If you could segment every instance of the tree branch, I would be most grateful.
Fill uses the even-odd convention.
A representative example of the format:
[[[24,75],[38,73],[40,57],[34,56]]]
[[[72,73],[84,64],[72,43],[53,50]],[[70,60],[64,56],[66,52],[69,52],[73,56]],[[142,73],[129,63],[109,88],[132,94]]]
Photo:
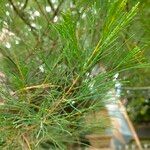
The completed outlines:
[[[47,0],[47,1],[51,8],[54,13],[55,11],[54,6],[53,5],[51,1],[52,0]]]
[[[43,15],[43,17],[44,15],[46,20],[49,24],[50,20],[44,12],[39,3],[37,0],[35,0],[36,3],[39,9]]]
[[[52,19],[54,19],[54,17],[58,15],[60,9],[64,1],[65,0],[61,0],[61,1],[58,6],[54,12],[53,17],[52,15]]]
[[[21,8],[24,9],[27,7],[29,0],[26,0],[23,7]]]
[[[12,0],[8,0],[12,6],[15,12],[20,18],[31,30],[34,36],[37,36],[37,34],[35,30],[37,29],[33,27],[32,27],[30,23],[25,16],[25,14],[18,9],[14,4]]]
[[[53,85],[49,83],[44,84],[36,85],[26,87],[16,91],[12,93],[12,95],[16,95],[16,93],[30,90],[37,89],[43,89],[47,88],[60,87],[57,85]]]

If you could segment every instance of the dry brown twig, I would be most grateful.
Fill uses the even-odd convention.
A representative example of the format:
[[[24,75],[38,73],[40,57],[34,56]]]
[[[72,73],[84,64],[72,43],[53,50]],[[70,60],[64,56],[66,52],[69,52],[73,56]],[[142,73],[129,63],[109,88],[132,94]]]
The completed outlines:
[[[25,87],[14,92],[12,92],[12,96],[16,95],[18,93],[25,91],[27,91],[35,89],[44,89],[48,88],[59,87],[58,85],[53,85],[50,83],[45,83],[47,84],[43,84],[30,86]]]
[[[28,150],[32,150],[29,142],[26,135],[23,134],[22,137],[24,145],[23,143],[23,149]]]

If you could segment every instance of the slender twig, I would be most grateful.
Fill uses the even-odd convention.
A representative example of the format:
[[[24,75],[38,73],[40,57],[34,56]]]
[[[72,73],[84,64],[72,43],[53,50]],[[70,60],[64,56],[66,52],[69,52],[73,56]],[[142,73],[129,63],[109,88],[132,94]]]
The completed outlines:
[[[34,89],[43,89],[55,87],[58,87],[58,85],[53,85],[50,83],[46,83],[48,84],[43,84],[30,86],[20,89],[12,93],[12,95],[16,95],[16,93],[24,91],[26,91]]]
[[[52,21],[56,15],[58,15],[60,8],[62,5],[64,1],[65,0],[62,0],[59,4],[56,10],[54,10],[54,13],[52,17],[48,23],[48,24],[46,28],[42,34],[41,37],[41,41],[38,40],[36,44],[34,49],[35,49],[42,43],[44,38],[42,37],[45,36],[48,34],[49,25],[50,21]],[[33,54],[29,54],[29,56],[28,57],[32,55]]]
[[[54,9],[54,13],[51,19],[51,21],[56,17],[54,16],[58,15],[60,9],[64,1],[65,0],[62,0],[59,4],[57,8],[56,9],[55,11]],[[46,35],[49,33],[47,32],[49,28],[49,23],[46,28],[41,37],[42,37]],[[42,39],[43,39],[44,38],[42,38]]]
[[[24,9],[27,7],[29,0],[26,0],[23,7],[21,8]]]
[[[43,15],[43,17],[44,15],[46,20],[49,24],[50,20],[44,12],[42,8],[37,0],[35,0],[36,3],[40,11]]]
[[[52,21],[56,15],[58,15],[60,8],[62,5],[64,1],[65,0],[62,0],[59,4],[57,8],[56,9],[55,11],[53,8],[54,13],[51,19],[50,20],[50,21],[47,19],[48,23],[46,28],[42,34],[41,36],[41,40],[37,40],[37,42],[34,49],[35,49],[42,43],[44,38],[42,38],[48,34],[49,24],[51,20]],[[32,55],[31,52],[28,57]],[[52,4],[52,3],[51,2],[51,4]],[[38,4],[38,6],[39,6],[39,5]],[[52,7],[53,7],[53,6],[52,5]]]
[[[55,11],[54,6],[53,5],[51,1],[52,0],[47,0],[47,1],[51,8],[54,13]]]
[[[54,7],[53,10],[54,13],[51,19],[50,20],[52,21],[56,15],[58,15],[60,9],[64,1],[65,0],[61,0],[61,1],[55,11]],[[41,36],[42,37],[48,34],[48,32],[47,32],[49,28],[49,23],[50,21],[49,21],[47,26],[45,30]],[[38,41],[38,43],[41,43],[39,41]],[[52,3],[50,4],[54,5]],[[44,39],[43,37],[42,39]],[[49,1],[51,2],[50,0]],[[53,6],[52,5],[52,7],[53,7]],[[38,44],[38,45],[39,45],[39,44]]]
[[[32,27],[30,23],[25,16],[25,14],[17,8],[14,4],[12,0],[8,0],[12,6],[14,10],[16,13],[20,18],[31,30],[33,34],[33,35],[37,36],[37,33],[35,32],[36,28]]]
[[[54,12],[53,17],[52,15],[52,19],[54,19],[54,17],[58,15],[60,9],[64,1],[65,0],[61,0],[61,1],[58,6]]]
[[[61,1],[57,7],[56,10],[54,9],[53,5],[50,0],[48,0],[51,7],[53,11],[53,15],[51,19],[52,22],[55,17],[56,16],[57,16],[62,5],[64,1],[65,0],[61,0]],[[42,35],[42,36],[47,35],[47,31],[49,28],[49,23],[48,25]]]
[[[74,81],[73,79],[73,82],[69,89],[67,90],[60,100],[59,100],[55,103],[54,104],[52,107],[52,109],[50,109],[48,114],[52,114],[58,107],[63,101],[64,103],[64,101],[66,97],[66,96],[70,95],[71,92],[74,87],[79,80],[80,76],[78,75],[75,79]]]
[[[28,150],[32,150],[28,140],[25,135],[22,135],[22,137],[24,141],[25,142],[27,147],[28,147]]]

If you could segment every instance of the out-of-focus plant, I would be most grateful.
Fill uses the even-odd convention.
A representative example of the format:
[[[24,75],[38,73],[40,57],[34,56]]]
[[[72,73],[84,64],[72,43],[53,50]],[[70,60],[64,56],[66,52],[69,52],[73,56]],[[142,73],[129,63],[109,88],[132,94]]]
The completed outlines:
[[[127,106],[127,110],[130,116],[130,118],[135,122],[133,123],[138,123],[139,125],[139,123],[143,124],[145,123],[149,123],[150,117],[150,100],[148,99],[143,98],[139,97],[135,98],[137,99],[130,99],[130,101],[128,105]]]
[[[149,114],[150,104],[149,106],[150,98],[150,93],[149,95],[150,89],[150,68],[148,67],[146,68],[136,69],[131,72],[127,72],[123,74],[123,78],[127,78],[131,80],[130,81],[127,86],[125,84],[123,87],[123,91],[125,96],[129,99],[128,101],[128,105],[127,107],[129,111],[129,114],[134,121],[140,123],[144,122],[148,122],[150,121]],[[130,27],[128,27],[122,36],[126,44],[125,46],[128,50],[136,45],[140,45],[144,51],[143,52],[144,57],[150,64],[150,32],[149,28],[150,22],[150,1],[148,0],[140,0],[139,11],[135,18]],[[130,0],[127,5],[126,10],[127,11],[131,8],[133,4],[137,2],[136,0],[134,1]],[[132,36],[132,40],[127,40],[127,39]]]

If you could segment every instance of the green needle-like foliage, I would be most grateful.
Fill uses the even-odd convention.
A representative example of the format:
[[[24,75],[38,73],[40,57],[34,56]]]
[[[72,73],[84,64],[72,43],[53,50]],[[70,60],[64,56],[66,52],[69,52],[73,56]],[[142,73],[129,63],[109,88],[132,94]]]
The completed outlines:
[[[125,11],[127,0],[93,0],[76,0],[78,1],[71,0],[51,2],[50,0],[45,1],[33,0],[30,1],[26,0],[24,2],[17,0],[4,0],[0,2],[2,10],[0,11],[1,19],[1,29],[11,32],[6,38],[1,40],[1,51],[2,55],[1,66],[1,70],[5,75],[4,81],[1,85],[0,95],[3,100],[3,104],[0,107],[0,145],[2,149],[20,149],[23,147],[29,149],[43,149],[39,146],[44,143],[54,149],[67,149],[66,145],[78,141],[80,136],[89,133],[91,125],[85,124],[86,116],[94,111],[101,110],[104,106],[108,102],[106,98],[107,92],[114,87],[115,81],[113,80],[115,74],[136,67],[142,66],[138,61],[142,61],[140,48],[136,45],[133,49],[127,50],[124,49],[124,43],[120,37],[121,34],[129,24],[135,15],[137,10],[138,4],[134,6],[129,12]],[[100,128],[104,127],[103,122],[99,124],[91,124]]]

